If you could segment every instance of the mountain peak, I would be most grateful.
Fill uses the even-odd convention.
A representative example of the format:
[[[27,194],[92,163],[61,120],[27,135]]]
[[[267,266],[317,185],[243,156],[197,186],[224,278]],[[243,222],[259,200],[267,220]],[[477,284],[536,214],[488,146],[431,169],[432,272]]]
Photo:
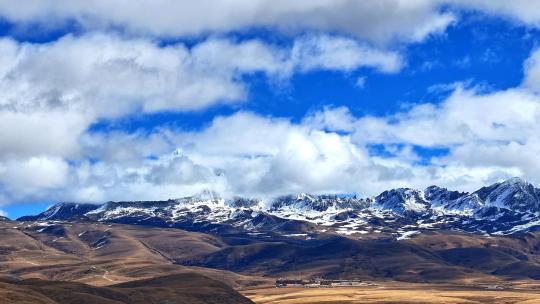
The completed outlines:
[[[482,188],[475,192],[480,199],[484,201],[486,206],[507,209],[519,212],[536,212],[540,211],[540,191],[520,177],[514,177],[502,182],[494,184],[490,186]]]
[[[428,209],[429,205],[425,200],[423,192],[409,188],[398,188],[385,191],[375,198],[375,204],[374,208],[377,209],[387,211],[391,211],[398,214],[413,213],[422,213]]]
[[[87,213],[100,207],[100,205],[87,203],[62,202],[53,205],[48,208],[43,212],[36,216],[25,216],[18,219],[21,220],[37,220],[35,219],[44,220],[62,220],[78,218],[82,218]]]

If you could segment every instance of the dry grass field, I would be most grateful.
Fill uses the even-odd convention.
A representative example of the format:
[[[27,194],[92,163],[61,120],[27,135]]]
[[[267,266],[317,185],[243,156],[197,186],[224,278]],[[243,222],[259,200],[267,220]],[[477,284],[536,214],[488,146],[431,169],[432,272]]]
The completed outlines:
[[[540,269],[537,251],[540,245],[540,234],[532,234],[519,238],[495,238],[444,233],[421,236],[404,242],[359,241],[346,238],[335,238],[313,241],[314,246],[278,239],[265,241],[242,238],[223,238],[208,234],[172,229],[100,223],[57,223],[42,225],[30,222],[0,222],[0,280],[39,279],[47,281],[54,280],[89,285],[65,285],[80,288],[112,288],[122,283],[155,277],[196,273],[220,282],[241,292],[256,303],[278,303],[282,304],[311,303],[339,304],[352,303],[486,303],[502,304],[526,303],[540,303]],[[378,286],[309,289],[301,288],[271,288],[276,277],[306,278],[326,275],[378,282]],[[0,303],[57,303],[37,300],[44,290],[5,282],[0,288],[0,298],[24,295],[28,302],[5,301]],[[490,285],[502,286],[503,290],[487,290]],[[191,263],[205,261],[200,265]]]
[[[361,287],[321,288],[275,288],[271,287],[245,290],[240,293],[259,304],[373,304],[421,304],[425,303],[458,304],[488,303],[493,304],[533,304],[540,303],[540,290],[529,289],[499,290],[442,288],[435,286],[421,285],[417,286],[413,284],[402,287],[395,286]]]
[[[13,304],[253,304],[253,302],[243,296],[226,284],[192,272],[141,280],[132,281],[125,283],[100,287],[74,282],[39,280],[41,279],[17,280],[4,279],[0,281],[0,303]]]
[[[176,229],[164,229],[124,225],[88,224],[61,224],[44,229],[40,227],[26,228],[20,223],[10,222],[0,222],[0,277],[15,277],[23,279],[34,278],[84,283],[96,286],[103,286],[136,280],[189,272],[195,272],[225,283],[233,287],[252,284],[257,281],[270,282],[271,280],[259,277],[247,276],[224,270],[178,265],[173,261],[178,259],[189,260],[218,250],[223,244],[217,239],[205,234],[188,232]]]

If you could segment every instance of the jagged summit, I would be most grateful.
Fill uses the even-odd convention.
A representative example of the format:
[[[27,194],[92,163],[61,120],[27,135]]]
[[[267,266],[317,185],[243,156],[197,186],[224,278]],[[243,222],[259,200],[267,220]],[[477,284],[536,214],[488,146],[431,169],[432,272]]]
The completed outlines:
[[[277,197],[270,206],[270,210],[296,209],[297,210],[323,212],[332,209],[361,209],[367,207],[365,199],[360,199],[353,196],[347,197],[348,196],[330,195],[318,195],[301,194],[297,195],[292,195]]]
[[[429,204],[425,201],[423,193],[418,190],[407,188],[399,188],[385,191],[375,198],[375,202],[373,208],[396,213],[402,215],[409,213],[414,213],[419,214],[425,212],[429,209]]]
[[[540,190],[536,188],[531,184],[520,178],[516,177],[497,183],[487,187],[483,187],[474,193],[483,201],[486,206],[507,209],[522,212],[540,212]]]

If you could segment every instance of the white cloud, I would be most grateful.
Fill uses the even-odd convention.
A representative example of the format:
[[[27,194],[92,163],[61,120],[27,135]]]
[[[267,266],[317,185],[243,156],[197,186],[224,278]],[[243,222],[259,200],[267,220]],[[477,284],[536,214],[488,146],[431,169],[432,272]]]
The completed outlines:
[[[348,108],[344,107],[325,107],[322,111],[318,111],[309,115],[304,118],[304,123],[315,127],[322,130],[337,131],[343,131],[350,132],[354,130],[357,118],[353,116],[350,112]]]
[[[525,78],[523,82],[523,86],[530,90],[535,91],[533,92],[540,93],[540,49],[537,49],[532,52],[530,57],[526,60],[524,66]]]
[[[0,159],[3,157],[31,157],[37,155],[42,155],[66,157],[75,156],[80,152],[78,138],[86,129],[90,121],[89,117],[83,114],[70,111],[63,111],[54,110],[50,111],[42,111],[30,113],[5,111],[0,111]]]
[[[226,195],[270,196],[292,192],[368,192],[378,176],[377,166],[392,169],[371,159],[364,148],[351,143],[349,137],[319,130],[305,124],[294,124],[287,120],[261,117],[251,113],[241,112],[231,116],[218,118],[207,128],[195,133],[175,132],[163,130],[148,137],[142,134],[133,137],[118,134],[106,136],[107,141],[94,146],[95,156],[101,153],[95,149],[113,146],[121,156],[131,152],[131,157],[113,158],[104,157],[97,163],[86,163],[78,165],[75,179],[76,186],[65,188],[74,190],[58,194],[78,198],[86,196],[86,200],[113,199],[159,199],[197,193],[205,189],[211,189]],[[148,159],[144,148],[132,150],[147,139],[155,143],[158,137],[164,138],[160,142],[169,143],[169,152],[178,146],[181,150],[172,158],[168,152],[155,159]],[[390,167],[409,166],[395,161]],[[106,138],[99,136],[93,139],[98,142]],[[382,183],[373,189],[381,190]]]
[[[18,200],[22,200],[30,198],[35,198],[40,195],[45,195],[46,191],[64,187],[67,186],[67,182],[69,167],[67,163],[62,158],[42,157],[32,157],[27,159],[9,159],[0,163],[0,183],[5,193],[10,195],[9,199]]]
[[[345,132],[351,135],[353,143],[360,146],[378,144],[388,147],[395,145],[412,145],[428,148],[448,149],[448,155],[431,158],[425,168],[432,172],[440,172],[433,175],[434,181],[439,179],[442,185],[453,185],[463,189],[471,189],[470,183],[476,185],[515,175],[522,176],[536,183],[540,183],[538,159],[540,155],[540,142],[537,135],[540,131],[540,97],[537,93],[539,86],[538,74],[540,63],[538,59],[539,51],[534,51],[526,62],[524,79],[521,86],[504,90],[485,93],[474,88],[465,89],[460,85],[451,86],[452,94],[440,104],[418,104],[405,111],[386,117],[353,117],[345,108],[328,108],[321,112],[313,114],[309,122],[315,124],[320,128]],[[407,157],[399,154],[403,151],[393,152],[387,149],[393,156],[402,161],[407,161]],[[457,181],[467,176],[466,183]],[[441,171],[445,174],[437,178]]]
[[[418,41],[424,39],[427,35],[443,31],[456,18],[450,13],[440,12],[438,3],[430,0],[382,0],[376,1],[330,0],[297,1],[277,0],[252,0],[248,2],[239,0],[224,1],[214,0],[188,1],[160,0],[142,0],[127,4],[121,1],[99,0],[90,2],[81,0],[36,0],[21,2],[14,5],[10,0],[1,0],[0,5],[0,15],[15,22],[24,23],[41,21],[50,27],[65,21],[74,20],[88,29],[102,29],[117,26],[125,27],[129,32],[166,36],[198,35],[208,33],[224,33],[232,31],[243,31],[250,28],[264,27],[281,30],[286,33],[312,31],[335,32],[379,42],[387,42],[394,39],[409,41]]]
[[[0,86],[2,90],[1,103],[5,108],[20,111],[57,108],[91,113],[98,116],[113,116],[139,111],[155,111],[167,109],[186,110],[200,109],[219,102],[230,102],[244,99],[245,91],[242,83],[236,80],[237,73],[249,73],[267,69],[267,66],[260,66],[247,65],[244,58],[224,63],[204,56],[219,42],[214,41],[204,42],[191,50],[181,44],[167,47],[159,47],[151,41],[139,39],[124,40],[118,37],[102,35],[91,35],[78,38],[68,36],[46,45],[32,44],[22,44],[13,58],[14,65],[2,75]],[[226,52],[228,47],[233,49],[229,52],[248,53],[252,51],[268,51],[262,45],[259,49],[252,46],[257,42],[250,42],[238,45],[222,42],[221,46]]]
[[[373,143],[406,143],[428,147],[448,146],[478,141],[509,141],[513,140],[522,141],[531,137],[537,129],[536,123],[540,117],[540,106],[537,96],[521,89],[514,89],[486,94],[480,94],[472,90],[456,89],[449,98],[439,105],[427,104],[420,104],[415,106],[408,111],[384,118],[374,117],[363,117],[357,122],[355,139],[362,142]]]
[[[55,200],[98,201],[122,200],[162,199],[194,194],[206,189],[215,190],[225,195],[270,196],[293,192],[354,192],[370,196],[388,188],[407,186],[423,187],[434,184],[465,190],[470,190],[503,177],[522,175],[533,181],[540,181],[536,161],[540,152],[540,142],[534,139],[538,127],[535,120],[519,111],[522,105],[539,102],[532,99],[524,99],[516,106],[501,101],[527,96],[525,92],[502,92],[480,97],[469,91],[456,92],[440,107],[428,107],[424,105],[397,116],[398,127],[388,126],[384,129],[366,127],[364,118],[356,118],[345,108],[329,108],[308,116],[300,123],[243,112],[217,118],[207,127],[199,131],[189,132],[167,129],[158,129],[151,133],[101,133],[85,134],[80,141],[85,157],[68,165],[60,159],[42,158],[29,161],[15,161],[9,166],[4,165],[2,183],[10,200],[17,201],[39,197]],[[443,157],[435,157],[424,165],[417,164],[419,157],[410,145],[447,147],[450,153]],[[367,144],[381,143],[387,147],[388,156],[383,157],[369,152]],[[447,132],[466,124],[472,133],[447,139]],[[454,107],[469,105],[462,110],[470,114],[459,116]],[[419,131],[418,137],[426,136],[427,140],[419,140],[411,135]],[[388,125],[386,118],[370,118]],[[519,127],[528,127],[531,131],[517,132]],[[495,121],[505,125],[488,127]],[[503,108],[486,111],[495,105]],[[86,157],[98,161],[86,161]]]
[[[401,68],[402,64],[400,56],[396,53],[386,52],[382,52],[365,45],[360,44],[354,40],[346,38],[339,38],[323,35],[317,36],[310,36],[302,38],[296,40],[292,52],[292,59],[301,70],[307,71],[315,69],[320,69],[344,71],[351,71],[356,69],[360,66],[372,66],[384,72],[396,72]]]
[[[540,154],[540,141],[536,139],[540,129],[540,97],[529,88],[528,80],[537,68],[534,53],[527,62],[523,86],[489,93],[454,86],[452,94],[440,104],[419,104],[392,116],[384,117],[356,117],[346,108],[327,108],[310,114],[297,124],[287,119],[264,117],[251,113],[241,112],[228,116],[218,117],[208,126],[199,131],[188,132],[164,128],[149,133],[85,133],[78,138],[78,157],[68,163],[61,157],[36,157],[17,159],[4,158],[0,183],[6,200],[21,201],[36,197],[61,200],[96,201],[138,199],[161,199],[193,194],[209,188],[225,195],[270,196],[293,192],[354,192],[366,195],[373,195],[387,188],[408,186],[423,187],[433,184],[464,190],[472,190],[484,184],[515,175],[523,176],[536,183],[540,183],[540,168],[537,161]],[[448,149],[448,154],[424,159],[415,152],[413,146]],[[371,152],[370,145],[383,145],[387,156]]]
[[[100,30],[121,26],[131,33],[164,36],[193,36],[211,33],[224,33],[262,27],[281,30],[286,33],[302,33],[307,31],[339,33],[374,42],[387,43],[397,40],[406,41],[421,41],[431,34],[441,33],[451,24],[456,21],[456,10],[466,9],[506,18],[534,27],[540,27],[540,2],[528,0],[501,1],[485,0],[387,0],[371,1],[337,0],[292,1],[283,0],[252,0],[248,3],[240,0],[221,1],[217,0],[185,1],[163,0],[143,0],[127,5],[121,1],[97,0],[91,2],[80,0],[35,0],[19,2],[15,5],[9,0],[0,0],[0,16],[19,24],[39,23],[43,28],[53,28],[74,20],[88,30]]]
[[[255,40],[238,42],[222,39],[210,39],[197,44],[190,49],[182,44],[161,47],[151,41],[143,39],[124,39],[120,37],[94,34],[80,37],[68,36],[48,44],[16,44],[8,39],[1,40],[0,47],[1,56],[6,63],[0,70],[0,107],[7,110],[26,111],[57,109],[78,111],[99,117],[115,116],[141,111],[149,112],[165,110],[193,110],[202,109],[217,103],[244,101],[247,94],[245,86],[241,79],[243,75],[261,72],[271,77],[286,77],[299,70],[327,69],[349,71],[364,67],[371,67],[386,72],[399,70],[401,58],[396,53],[363,46],[351,39],[326,36],[312,36],[297,40],[292,49],[280,48]]]
[[[531,26],[538,27],[540,26],[540,2],[536,1],[526,0],[500,1],[486,0],[443,0],[443,2],[463,8],[476,10],[493,15],[506,17]]]
[[[254,73],[264,73],[269,78],[285,80],[294,73],[315,69],[334,69],[348,71],[366,66],[385,71],[397,68],[394,62],[386,63],[386,58],[397,60],[399,56],[392,52],[374,50],[346,38],[307,36],[289,46],[278,47],[257,40],[235,41],[224,39],[208,39],[189,48],[181,43],[163,47],[148,39],[125,38],[101,34],[90,34],[78,37],[67,36],[47,44],[18,43],[9,39],[0,39],[0,166],[10,178],[0,182],[11,199],[40,194],[54,187],[33,180],[30,170],[21,170],[18,176],[14,173],[16,165],[35,165],[36,159],[45,159],[40,164],[49,164],[46,160],[77,161],[88,157],[107,162],[108,165],[91,174],[99,176],[103,170],[118,178],[109,182],[116,183],[128,175],[121,172],[124,168],[112,164],[119,162],[122,166],[136,164],[140,166],[141,157],[160,156],[171,149],[164,139],[156,136],[144,138],[128,149],[117,149],[120,144],[132,144],[136,134],[125,134],[115,137],[116,146],[106,144],[111,137],[87,136],[86,132],[89,126],[100,118],[121,117],[140,112],[201,110],[216,103],[245,101],[248,92],[242,76]],[[344,58],[337,67],[334,63],[326,64],[329,50],[349,54],[352,58]],[[41,167],[35,170],[48,169],[52,175],[64,176],[73,170],[55,162],[55,166]],[[311,41],[309,47],[319,48],[316,53],[299,57],[295,53],[304,52],[306,40]],[[95,184],[84,189],[97,197],[102,194]],[[317,43],[331,44],[334,39],[339,42],[337,47],[317,46]],[[23,189],[25,174],[29,175],[29,187]],[[317,61],[317,66],[312,65],[306,70],[306,61]],[[80,186],[71,179],[65,184]],[[381,61],[372,58],[379,51]],[[61,186],[58,178],[55,187]]]
[[[358,77],[355,83],[355,86],[361,89],[363,89],[365,87],[366,79],[368,79],[364,76],[360,77]]]
[[[513,166],[509,167],[499,163],[474,166],[463,162],[441,159],[429,166],[419,166],[415,162],[419,159],[409,147],[389,149],[393,156],[385,158],[370,154],[363,145],[353,142],[350,136],[322,130],[308,118],[301,124],[295,124],[283,119],[264,118],[254,114],[241,112],[231,116],[218,118],[209,126],[199,132],[191,133],[162,130],[150,135],[141,134],[129,135],[116,133],[105,136],[88,134],[94,140],[91,150],[93,156],[102,155],[98,162],[83,161],[72,166],[67,183],[55,193],[48,192],[49,197],[85,201],[159,199],[194,194],[206,189],[215,190],[225,195],[270,196],[294,192],[355,192],[367,195],[373,195],[389,187],[408,186],[426,186],[432,183],[468,189],[505,174],[522,173]],[[148,158],[148,147],[160,142],[155,152],[162,151],[158,158]],[[171,156],[171,151],[178,147],[180,152]],[[115,154],[111,156],[109,150],[114,150]]]
[[[348,137],[321,131],[302,125],[293,125],[289,121],[264,118],[248,113],[239,113],[233,116],[219,119],[207,129],[193,136],[185,146],[190,147],[183,150],[187,156],[201,163],[209,164],[223,171],[234,190],[249,193],[281,193],[304,191],[321,191],[325,189],[331,191],[352,191],[352,184],[359,185],[359,180],[353,177],[362,172],[361,168],[367,165],[368,159],[365,151],[361,148],[351,144]],[[247,181],[241,176],[246,172],[252,172]],[[235,168],[243,162],[241,171]],[[238,177],[241,183],[236,184]],[[248,130],[245,126],[251,126]]]

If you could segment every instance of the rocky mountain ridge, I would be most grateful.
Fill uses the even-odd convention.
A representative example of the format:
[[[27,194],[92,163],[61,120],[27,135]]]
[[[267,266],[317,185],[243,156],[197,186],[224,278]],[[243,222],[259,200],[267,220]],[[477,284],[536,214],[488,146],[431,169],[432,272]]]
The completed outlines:
[[[268,232],[301,235],[318,232],[332,232],[345,235],[363,235],[373,233],[388,234],[402,239],[425,230],[458,230],[467,232],[497,235],[519,233],[540,229],[540,190],[519,177],[511,179],[488,186],[471,193],[453,191],[433,185],[422,191],[408,188],[391,189],[371,198],[362,198],[351,195],[312,195],[306,194],[281,196],[268,203],[248,198],[223,199],[210,192],[199,196],[163,201],[109,202],[101,205],[70,203],[60,203],[35,216],[26,216],[18,219],[22,221],[68,221],[81,220],[182,228],[188,230],[210,232]]]

